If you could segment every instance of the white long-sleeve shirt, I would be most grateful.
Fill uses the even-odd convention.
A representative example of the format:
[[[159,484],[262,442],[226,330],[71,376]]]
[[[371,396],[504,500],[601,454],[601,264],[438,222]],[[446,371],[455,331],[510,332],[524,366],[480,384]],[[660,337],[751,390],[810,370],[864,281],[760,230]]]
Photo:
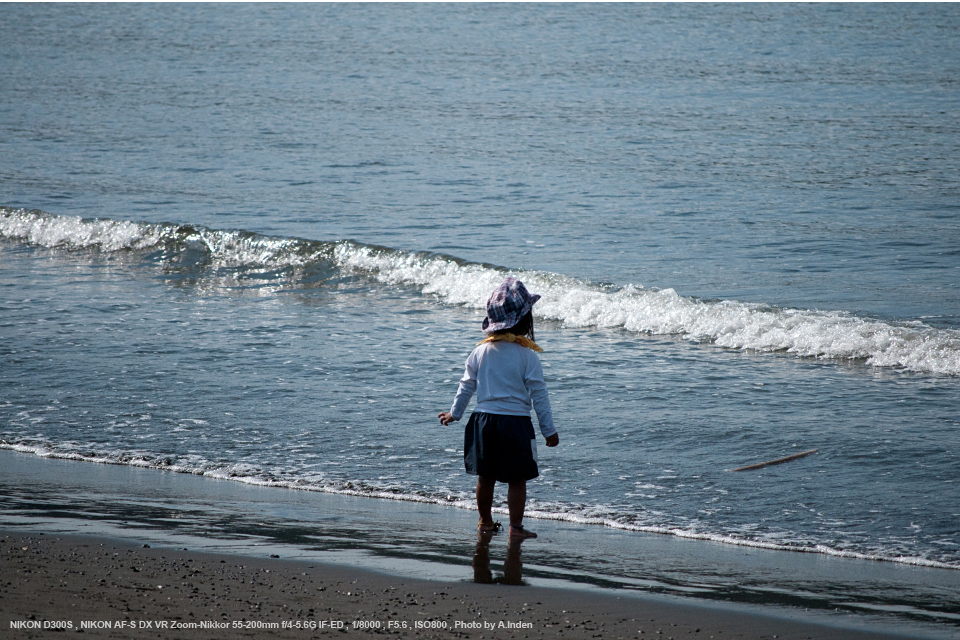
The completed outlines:
[[[553,423],[552,413],[540,359],[535,351],[514,343],[498,341],[484,343],[476,347],[466,360],[465,371],[450,412],[456,420],[461,418],[475,392],[477,396],[476,411],[497,414],[530,416],[531,407],[535,409],[541,433],[546,438],[558,432]]]

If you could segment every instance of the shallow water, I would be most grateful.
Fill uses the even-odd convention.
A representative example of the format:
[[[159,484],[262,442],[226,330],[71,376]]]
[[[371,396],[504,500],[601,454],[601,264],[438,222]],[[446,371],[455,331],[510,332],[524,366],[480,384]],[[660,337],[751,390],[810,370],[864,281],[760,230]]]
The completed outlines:
[[[953,5],[886,6],[319,6],[133,7],[0,5],[0,16],[17,36],[0,50],[0,291],[0,447],[45,455],[161,468],[253,483],[470,507],[472,490],[461,466],[462,433],[436,424],[436,413],[449,407],[466,356],[478,338],[484,300],[505,273],[518,273],[538,294],[538,338],[563,446],[541,450],[541,478],[531,486],[530,516],[715,541],[736,548],[790,549],[954,570],[960,567],[960,418],[960,221],[957,207],[960,179],[959,10]],[[732,468],[810,449],[819,453],[784,465],[734,474]]]
[[[396,575],[453,582],[494,581],[598,592],[622,598],[636,597],[672,600],[886,634],[900,638],[953,639],[960,614],[948,610],[960,591],[953,571],[810,554],[771,551],[565,522],[537,521],[538,539],[513,548],[502,535],[480,538],[474,532],[475,512],[433,505],[263,487],[149,469],[58,460],[40,460],[24,454],[0,451],[0,526],[13,530],[119,538],[135,543],[263,558],[268,556],[365,568]]]

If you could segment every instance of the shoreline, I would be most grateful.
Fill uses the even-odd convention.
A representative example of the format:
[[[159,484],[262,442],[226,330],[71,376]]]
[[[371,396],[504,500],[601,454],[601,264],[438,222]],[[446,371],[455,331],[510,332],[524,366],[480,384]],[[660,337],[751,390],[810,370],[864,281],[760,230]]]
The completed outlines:
[[[732,537],[720,534],[704,533],[654,526],[635,526],[598,518],[569,518],[554,512],[537,511],[536,505],[528,505],[525,518],[538,522],[556,522],[576,526],[600,527],[614,529],[630,534],[671,536],[686,540],[705,542],[766,551],[822,555],[835,558],[884,563],[900,566],[952,571],[960,571],[957,565],[930,559],[905,556],[892,557],[823,547],[808,547]],[[215,481],[235,482],[249,487],[262,489],[300,491],[338,497],[384,500],[401,503],[467,511],[474,511],[476,507],[472,503],[468,506],[461,501],[453,502],[385,492],[368,492],[350,489],[340,490],[299,485],[295,483],[250,481],[246,478],[239,478],[205,474],[179,468],[167,468],[151,465],[133,465],[96,457],[85,458],[69,455],[49,454],[29,448],[0,441],[0,456],[6,451],[45,460],[88,463],[170,473],[193,477],[200,477]],[[495,503],[493,513],[498,516],[506,516],[509,512],[504,504]]]
[[[684,629],[695,637],[706,637],[695,629],[716,628],[715,637],[864,638],[945,638],[957,631],[954,623],[916,622],[865,606],[833,609],[832,604],[853,601],[856,585],[884,583],[888,598],[930,583],[949,599],[958,583],[952,572],[727,546],[654,534],[638,535],[594,526],[537,520],[538,538],[512,548],[505,535],[480,540],[473,531],[475,512],[429,505],[286,490],[133,467],[48,459],[0,450],[0,570],[0,628],[14,621],[53,620],[67,601],[79,620],[138,619],[189,621],[199,619],[197,584],[179,577],[164,599],[145,599],[143,577],[168,578],[172,567],[204,561],[210,579],[242,597],[224,600],[220,591],[208,593],[209,601],[228,607],[207,622],[216,623],[224,612],[232,623],[263,612],[249,604],[280,594],[307,574],[327,591],[286,593],[273,618],[257,618],[263,624],[283,624],[279,613],[329,609],[352,625],[360,611],[384,613],[371,598],[404,585],[419,603],[441,590],[480,600],[472,610],[491,611],[501,604],[520,619],[536,593],[540,628],[493,629],[521,637],[592,637],[601,630],[583,621],[603,621],[603,637],[649,637],[652,621],[666,620],[662,638]],[[411,628],[349,629],[363,633],[405,631],[418,637],[481,636],[483,630],[451,625],[483,620],[459,616],[465,609],[447,598],[434,599],[427,609],[406,606],[390,613],[396,619],[403,614]],[[367,584],[367,600],[336,600],[317,608],[316,603],[334,595],[336,585]],[[797,585],[831,582],[836,591],[807,600]],[[449,629],[412,629],[417,620],[446,620]],[[576,610],[583,620],[559,623],[557,616]],[[287,581],[252,589],[265,581],[269,568],[271,580],[282,573]],[[113,553],[132,559],[122,566],[112,563]],[[61,596],[43,599],[50,586]],[[188,628],[160,637],[183,637]],[[17,633],[50,632],[22,627]],[[270,634],[295,630],[271,627]],[[129,611],[132,602],[147,608]]]

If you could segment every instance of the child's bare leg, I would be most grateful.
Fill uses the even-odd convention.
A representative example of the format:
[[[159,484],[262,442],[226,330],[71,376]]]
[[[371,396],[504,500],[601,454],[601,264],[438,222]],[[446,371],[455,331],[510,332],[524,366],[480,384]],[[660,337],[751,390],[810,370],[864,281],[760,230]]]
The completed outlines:
[[[493,526],[492,511],[492,506],[496,481],[494,478],[490,478],[479,476],[477,481],[476,490],[476,497],[480,520],[481,525]]]
[[[508,487],[508,506],[511,526],[515,526],[522,527],[526,498],[526,481],[510,482]]]
[[[510,487],[507,491],[507,506],[510,510],[510,526],[515,527],[523,527],[523,511],[527,505],[527,480],[522,480],[519,482],[511,482]]]
[[[522,525],[527,494],[526,489],[526,481],[509,482],[508,495],[508,506],[510,517],[510,535],[525,538],[537,537],[535,533],[525,530]]]

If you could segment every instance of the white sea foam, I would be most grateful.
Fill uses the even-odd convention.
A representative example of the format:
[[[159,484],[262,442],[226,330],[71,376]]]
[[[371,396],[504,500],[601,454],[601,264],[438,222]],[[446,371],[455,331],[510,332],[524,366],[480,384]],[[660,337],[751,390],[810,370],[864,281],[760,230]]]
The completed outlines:
[[[153,247],[163,239],[163,229],[159,226],[133,222],[104,219],[89,220],[78,217],[49,215],[38,211],[17,210],[0,208],[0,237],[18,239],[46,247],[97,248],[107,252],[125,249],[139,249]]]
[[[197,458],[173,461],[166,457],[146,453],[114,452],[80,452],[68,443],[57,445],[45,442],[15,443],[0,441],[0,448],[50,458],[149,468],[234,481],[257,486],[312,491],[324,493],[448,506],[461,509],[475,509],[475,503],[471,495],[437,495],[426,492],[413,493],[384,488],[366,481],[348,481],[291,479],[279,480],[248,465],[233,465],[225,467]],[[890,562],[921,567],[960,570],[960,563],[946,562],[920,557],[905,556],[894,553],[868,552],[837,548],[814,542],[792,541],[783,535],[780,542],[675,526],[624,522],[611,516],[611,510],[601,505],[575,505],[556,503],[529,506],[524,516],[531,518],[601,526],[632,532],[666,535],[760,549],[822,554],[837,557]],[[495,507],[494,513],[507,514],[507,508]]]
[[[52,215],[43,212],[0,208],[0,236],[51,248],[60,247],[73,249],[90,248],[108,252],[132,249],[147,249],[179,243],[188,248],[199,249],[207,254],[212,264],[218,267],[274,269],[301,266],[319,259],[326,245],[293,238],[276,238],[243,231],[221,231],[198,227],[169,224],[154,224]]]
[[[279,238],[235,231],[217,231],[199,228],[185,237],[186,242],[201,245],[210,255],[215,265],[221,267],[246,268],[264,268],[275,269],[304,266],[322,258],[322,244],[309,242],[293,238]]]
[[[896,324],[853,316],[844,312],[788,309],[730,301],[706,301],[679,295],[674,289],[654,290],[633,285],[617,288],[597,286],[557,274],[533,271],[513,274],[521,276],[529,288],[543,296],[537,307],[538,314],[574,327],[622,328],[630,331],[661,335],[675,335],[728,348],[770,352],[780,351],[807,357],[861,360],[872,366],[901,368],[912,371],[960,376],[960,331],[933,328],[918,321]],[[368,272],[384,283],[412,285],[448,303],[483,309],[488,295],[508,272],[475,264],[463,264],[446,257],[386,251],[344,243],[337,246],[334,257],[342,267]]]
[[[0,236],[50,247],[98,248],[103,251],[150,248],[162,245],[168,248],[200,248],[214,267],[261,269],[299,268],[322,261],[330,262],[343,271],[360,274],[384,283],[414,287],[444,303],[483,309],[489,294],[509,272],[522,277],[530,289],[544,296],[537,307],[539,315],[573,327],[617,328],[656,335],[673,335],[726,348],[764,352],[783,352],[812,358],[863,361],[866,365],[953,376],[960,375],[960,330],[936,329],[918,321],[898,323],[858,317],[839,311],[784,309],[729,300],[709,301],[682,296],[672,289],[655,290],[636,285],[617,287],[595,285],[559,274],[536,271],[516,272],[457,260],[452,257],[375,247],[347,241],[333,243],[264,236],[248,232],[58,216],[41,212],[0,208]]]

